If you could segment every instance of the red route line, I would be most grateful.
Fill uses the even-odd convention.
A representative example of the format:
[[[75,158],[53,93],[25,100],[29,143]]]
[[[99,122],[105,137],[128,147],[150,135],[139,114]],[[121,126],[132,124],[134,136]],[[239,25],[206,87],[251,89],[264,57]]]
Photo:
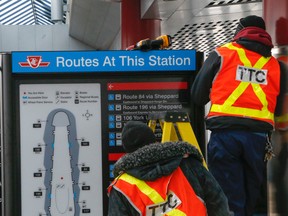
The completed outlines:
[[[109,153],[108,156],[108,160],[111,161],[116,161],[126,153]]]
[[[183,89],[188,89],[188,83],[186,82],[132,82],[130,83],[108,83],[107,86],[107,90],[113,91],[120,90],[164,90]]]

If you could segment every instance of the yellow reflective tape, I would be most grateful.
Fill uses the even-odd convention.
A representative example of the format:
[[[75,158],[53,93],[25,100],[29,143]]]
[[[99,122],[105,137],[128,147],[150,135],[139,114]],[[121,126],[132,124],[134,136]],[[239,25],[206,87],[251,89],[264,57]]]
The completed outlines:
[[[263,106],[262,111],[266,111],[269,112],[268,109],[268,104],[265,93],[264,92],[260,86],[261,85],[252,83],[241,82],[228,98],[226,100],[222,106],[223,106],[223,112],[224,110],[228,111],[229,109],[242,94],[250,84],[251,84],[255,93],[255,94],[260,101]],[[258,114],[260,115],[259,117],[263,114]]]
[[[255,63],[256,64],[252,67],[260,69],[269,61],[271,57],[265,57],[263,56]]]
[[[267,109],[259,110],[249,108],[237,107],[231,107],[223,108],[223,105],[213,104],[211,108],[211,111],[214,112],[224,112],[228,114],[233,114],[245,117],[252,117],[266,119],[273,120],[274,118],[274,114],[268,111]]]
[[[263,106],[262,110],[268,110],[268,102],[266,98],[266,95],[263,90],[259,84],[253,84],[255,83],[251,84],[253,88],[253,90]]]
[[[157,191],[152,188],[143,181],[136,178],[127,174],[128,173],[124,173],[120,178],[124,181],[125,181],[133,185],[136,185],[140,190],[143,193],[151,199],[154,203],[158,203],[163,202],[165,201]]]
[[[175,209],[171,211],[165,214],[165,215],[170,216],[185,216],[187,215],[183,212],[179,210]]]
[[[224,107],[222,108],[227,109],[232,106],[235,102],[244,92],[249,85],[249,83],[245,82],[241,82],[237,87],[230,95],[226,100],[223,105]]]
[[[260,69],[269,61],[271,57],[267,57],[261,56],[259,60],[252,66],[251,62],[250,61],[247,57],[244,49],[242,48],[237,47],[232,44],[233,43],[229,43],[222,46],[225,47],[226,47],[232,50],[236,50],[242,63],[246,66],[248,67],[252,67]]]
[[[239,48],[235,46],[231,43],[229,43],[223,46],[226,47],[232,50],[236,50],[241,61],[244,65],[248,67],[252,67],[252,65],[250,61],[247,57],[245,53],[245,50],[241,48]]]

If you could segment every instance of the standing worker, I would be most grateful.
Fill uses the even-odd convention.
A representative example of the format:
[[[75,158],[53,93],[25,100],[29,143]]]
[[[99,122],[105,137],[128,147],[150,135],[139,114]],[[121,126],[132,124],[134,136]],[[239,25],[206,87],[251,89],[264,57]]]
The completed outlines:
[[[208,155],[208,167],[221,186],[228,199],[230,209],[238,216],[251,216],[255,210],[256,203],[260,196],[261,186],[265,181],[267,160],[273,155],[270,140],[270,134],[274,127],[274,115],[278,108],[278,103],[283,96],[285,83],[285,65],[271,56],[272,42],[270,35],[266,32],[265,21],[260,17],[252,15],[240,19],[234,36],[231,42],[216,48],[208,57],[202,66],[191,88],[191,100],[201,107],[211,101],[211,107],[206,119],[206,128],[210,130],[211,134],[207,149]]]
[[[231,215],[228,209],[228,201],[220,186],[212,175],[202,164],[202,156],[196,148],[187,142],[177,142],[155,143],[156,139],[154,133],[145,123],[136,121],[130,121],[124,125],[122,132],[122,140],[123,148],[127,153],[116,162],[113,172],[116,177],[108,189],[109,199],[109,203],[108,216],[160,216],[164,215],[177,216],[227,216]]]

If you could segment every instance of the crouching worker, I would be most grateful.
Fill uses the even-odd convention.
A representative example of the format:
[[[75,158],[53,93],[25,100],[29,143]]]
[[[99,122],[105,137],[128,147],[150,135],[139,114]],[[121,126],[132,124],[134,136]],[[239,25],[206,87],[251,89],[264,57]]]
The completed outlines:
[[[145,123],[134,121],[129,121],[124,127],[122,131],[122,140],[123,148],[127,153],[116,162],[113,172],[114,176],[117,176],[108,188],[109,204],[108,215],[111,216],[158,216],[162,215],[177,216],[230,216],[228,208],[228,202],[222,190],[216,181],[206,168],[202,164],[202,157],[198,150],[189,143],[180,141],[176,142],[157,143],[153,132]]]

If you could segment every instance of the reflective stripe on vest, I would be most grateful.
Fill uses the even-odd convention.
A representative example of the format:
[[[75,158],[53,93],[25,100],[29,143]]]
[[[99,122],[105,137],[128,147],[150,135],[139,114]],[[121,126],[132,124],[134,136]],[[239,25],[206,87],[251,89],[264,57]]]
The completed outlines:
[[[237,87],[230,95],[223,104],[212,104],[210,111],[215,112],[228,114],[235,115],[244,115],[247,117],[252,117],[261,119],[265,119],[269,120],[273,122],[274,117],[274,113],[270,112],[268,109],[268,103],[266,99],[266,95],[259,84],[257,83],[243,82],[242,80]],[[232,106],[235,102],[243,93],[247,89],[249,85],[251,85],[255,94],[263,106],[261,110],[249,108]],[[265,64],[269,61],[271,57],[260,57],[258,61],[253,65],[252,65],[250,61],[247,57],[243,48],[236,47],[232,43],[228,43],[223,46],[229,49],[237,51],[239,57],[241,62],[247,67],[253,68],[262,69]]]
[[[184,216],[188,215],[203,216],[207,215],[206,212],[206,208],[202,200],[197,197],[194,191],[191,187],[180,168],[177,168],[171,175],[162,177],[152,182],[146,182],[138,179],[130,175],[125,173],[120,176],[117,181],[112,187],[117,190],[123,194],[131,204],[139,213],[140,215],[147,216]],[[189,193],[188,198],[187,197],[187,193]]]
[[[157,191],[152,188],[147,184],[143,181],[136,178],[125,173],[121,176],[121,178],[124,182],[125,181],[130,184],[135,185],[139,188],[140,191],[150,198],[153,203],[164,203],[165,201]],[[174,209],[169,212],[165,214],[168,215],[173,215],[177,216],[177,215],[181,216],[185,216],[186,215],[185,213],[180,211],[181,210]]]

